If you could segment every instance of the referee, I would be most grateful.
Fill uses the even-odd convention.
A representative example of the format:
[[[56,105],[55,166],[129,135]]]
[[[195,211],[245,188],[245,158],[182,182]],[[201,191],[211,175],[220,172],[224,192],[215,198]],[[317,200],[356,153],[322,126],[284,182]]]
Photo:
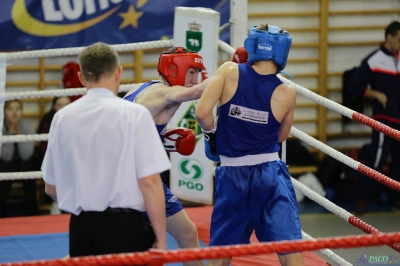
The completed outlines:
[[[43,178],[46,184],[45,191],[57,202],[60,209],[71,214],[70,223],[69,245],[71,257],[117,253],[145,251],[152,247],[166,250],[166,227],[164,193],[159,173],[169,169],[171,165],[160,140],[149,111],[145,108],[117,97],[122,71],[116,51],[105,43],[95,43],[82,51],[79,57],[80,68],[79,77],[88,90],[86,95],[57,112],[52,122],[49,134],[48,146],[42,166]],[[152,226],[144,222],[142,214],[146,210]]]

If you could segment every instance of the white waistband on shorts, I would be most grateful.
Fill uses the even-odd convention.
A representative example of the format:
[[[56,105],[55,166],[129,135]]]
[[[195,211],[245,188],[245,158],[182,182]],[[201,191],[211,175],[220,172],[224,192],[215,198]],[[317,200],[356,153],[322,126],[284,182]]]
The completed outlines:
[[[240,157],[232,157],[222,156],[220,155],[221,166],[244,166],[261,164],[261,163],[273,161],[278,160],[280,160],[278,153],[279,152],[274,152],[276,153],[269,153],[253,155],[248,155]]]

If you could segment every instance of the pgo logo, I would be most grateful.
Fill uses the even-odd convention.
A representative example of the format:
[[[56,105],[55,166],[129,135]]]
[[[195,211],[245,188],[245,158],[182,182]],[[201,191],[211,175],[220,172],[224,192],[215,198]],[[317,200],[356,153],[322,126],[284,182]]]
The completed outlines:
[[[181,175],[185,180],[180,180],[178,181],[178,185],[179,187],[186,186],[188,190],[193,190],[202,191],[204,187],[203,186],[202,184],[198,182],[202,177],[203,175],[203,169],[201,164],[198,160],[192,159],[186,159],[186,158],[180,161],[179,171]]]
[[[193,182],[197,182],[198,181],[202,178],[203,174],[203,170],[202,165],[198,160],[194,159],[188,159],[186,158],[180,161],[179,171],[182,177]]]

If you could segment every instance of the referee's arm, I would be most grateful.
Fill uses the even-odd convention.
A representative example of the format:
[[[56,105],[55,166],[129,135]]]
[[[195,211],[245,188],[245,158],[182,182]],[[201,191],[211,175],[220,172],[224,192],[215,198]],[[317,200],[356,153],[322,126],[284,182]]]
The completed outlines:
[[[139,179],[138,181],[140,189],[142,193],[147,214],[149,218],[154,231],[156,236],[156,244],[155,248],[166,249],[166,228],[165,199],[164,192],[162,184],[160,175],[158,173]]]

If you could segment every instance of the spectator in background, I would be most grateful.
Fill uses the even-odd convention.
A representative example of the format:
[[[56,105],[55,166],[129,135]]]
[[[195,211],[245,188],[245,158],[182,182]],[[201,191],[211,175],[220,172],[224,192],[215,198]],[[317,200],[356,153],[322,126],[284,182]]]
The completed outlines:
[[[49,133],[51,123],[56,112],[58,111],[70,103],[71,103],[71,98],[69,97],[64,96],[62,97],[55,97],[52,102],[51,110],[44,115],[41,120],[37,131],[38,134],[45,134]],[[41,141],[39,145],[40,162],[40,166],[43,160],[47,147],[47,141]]]
[[[12,143],[3,143],[1,148],[0,161],[0,172],[17,172],[34,171],[34,165],[32,161],[34,150],[34,142],[16,142]],[[34,128],[28,123],[22,120],[22,103],[18,100],[11,100],[4,103],[4,123],[2,133],[4,135],[34,134]],[[27,206],[29,216],[38,214],[36,195],[36,179],[29,179],[27,180],[21,180],[24,190],[24,199]],[[13,181],[0,181],[0,217],[6,217],[6,203]]]
[[[66,96],[61,97],[54,97],[50,111],[45,114],[40,121],[39,126],[37,132],[39,134],[45,134],[49,133],[50,129],[51,123],[56,112],[58,111],[70,103],[71,103],[71,98]],[[44,158],[47,149],[48,141],[40,141],[38,149],[38,167],[39,171]],[[62,214],[58,207],[57,203],[53,201],[49,196],[48,198],[48,203],[51,203],[50,214]]]
[[[366,57],[358,68],[354,73],[349,84],[349,90],[361,97],[365,97],[372,100],[372,104],[373,114],[372,118],[396,130],[400,130],[400,74],[399,76],[400,62],[398,59],[398,53],[400,49],[400,22],[394,21],[387,26],[385,30],[385,41],[381,44],[379,48]],[[382,173],[383,167],[387,162],[390,153],[392,162],[389,168],[389,177],[400,182],[400,142],[380,132],[373,130],[372,134],[371,149],[365,154],[360,156],[364,157],[366,165]],[[362,214],[366,207],[367,201],[371,199],[376,186],[376,181],[360,173],[359,177],[357,198],[356,213]],[[400,192],[390,189],[391,205],[396,209],[400,210]],[[370,88],[366,88],[369,84]]]
[[[81,83],[81,82],[78,77],[78,73],[80,70],[79,64],[75,62],[69,62],[62,67],[63,71],[63,78],[62,76],[63,87],[67,89],[70,88],[81,88],[85,86]],[[71,100],[72,102],[82,97],[84,95],[77,95],[75,96],[71,96]]]

